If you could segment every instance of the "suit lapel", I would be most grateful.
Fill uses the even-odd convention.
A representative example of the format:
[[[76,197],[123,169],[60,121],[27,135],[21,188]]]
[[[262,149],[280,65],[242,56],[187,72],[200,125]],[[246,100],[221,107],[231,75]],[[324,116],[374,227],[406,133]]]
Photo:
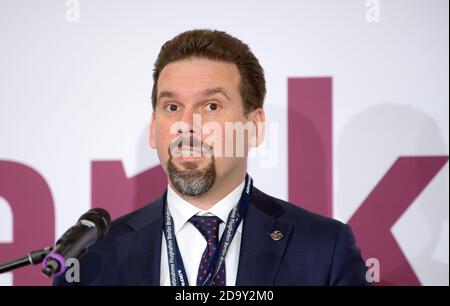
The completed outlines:
[[[122,285],[151,285],[156,286],[160,285],[160,273],[161,251],[163,216],[163,206],[166,196],[166,191],[162,197],[152,204],[140,211],[127,222],[132,231],[129,233],[116,237],[117,260],[119,275],[119,283]]]
[[[251,285],[273,285],[276,278],[277,272],[290,238],[292,226],[284,223],[278,222],[277,217],[284,213],[284,209],[270,197],[255,188],[253,190],[251,205],[244,221],[238,272],[236,284],[240,286]]]
[[[253,187],[252,200],[246,217],[244,221],[238,271],[236,285],[242,286],[249,285],[273,285],[276,279],[276,274],[289,241],[293,226],[277,221],[277,217],[284,213],[284,208],[277,203],[272,198]],[[119,285],[149,285],[158,286],[160,282],[161,251],[163,218],[163,206],[166,196],[166,191],[160,199],[144,208],[135,215],[127,222],[132,231],[128,233],[115,238],[117,254],[118,275]],[[282,234],[282,238],[276,235],[271,235],[277,231]]]

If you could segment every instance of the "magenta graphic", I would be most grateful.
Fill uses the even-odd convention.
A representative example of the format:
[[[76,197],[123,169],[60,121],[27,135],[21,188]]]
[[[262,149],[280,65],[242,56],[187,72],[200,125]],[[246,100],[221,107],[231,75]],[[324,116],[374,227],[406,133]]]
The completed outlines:
[[[289,202],[300,203],[302,207],[326,216],[332,217],[332,79],[328,77],[322,78],[291,78],[288,82],[288,116],[289,164],[288,168],[289,176]],[[381,269],[381,285],[420,285],[420,282],[391,232],[391,228],[420,193],[448,161],[448,156],[425,156],[421,157],[400,157],[389,170],[366,199],[361,199],[362,204],[349,221],[351,225],[364,258],[376,258],[380,261]]]
[[[333,199],[332,194],[333,181],[332,164],[333,145],[332,132],[332,77],[321,77],[319,78],[288,78],[288,187],[289,201],[300,204],[304,208],[326,216],[332,216]],[[402,251],[391,231],[396,222],[448,161],[448,156],[400,156],[393,164],[366,198],[362,198],[360,207],[349,220],[364,258],[377,258],[381,266],[381,285],[419,285],[420,281]],[[0,262],[23,256],[31,250],[54,244],[55,236],[55,221],[54,204],[50,188],[42,175],[30,167],[14,161],[0,160],[0,194],[11,206],[13,217],[13,242],[0,244]],[[121,161],[93,161],[91,167],[91,206],[105,208],[115,218],[146,205],[160,196],[167,184],[166,177],[160,166],[150,168],[134,176],[127,176]],[[48,285],[51,281],[41,275],[40,266],[15,270],[13,275],[15,285]]]
[[[381,285],[420,285],[420,282],[391,232],[391,228],[444,165],[448,162],[448,157],[400,157],[393,165],[364,201],[357,211],[351,218],[349,222],[355,233],[357,241],[365,258],[373,257],[379,259],[382,271]]]
[[[161,196],[167,185],[167,179],[161,167],[159,166],[151,168],[133,177],[127,177],[121,161],[94,161],[92,164],[92,207],[98,207],[106,209],[110,214],[112,219],[116,218],[146,205]]]
[[[11,207],[13,218],[13,242],[9,244],[0,243],[0,262],[6,262],[12,259],[22,257],[30,251],[44,247],[49,245],[53,245],[55,237],[55,224],[54,205],[50,189],[44,178],[35,170],[27,166],[17,162],[0,160],[0,196],[6,199]],[[52,282],[41,274],[40,265],[16,270],[13,275],[14,285],[48,285]]]
[[[289,201],[296,203],[301,203],[302,207],[314,212],[331,217],[332,213],[332,80],[329,76],[322,78],[288,78],[288,183]]]

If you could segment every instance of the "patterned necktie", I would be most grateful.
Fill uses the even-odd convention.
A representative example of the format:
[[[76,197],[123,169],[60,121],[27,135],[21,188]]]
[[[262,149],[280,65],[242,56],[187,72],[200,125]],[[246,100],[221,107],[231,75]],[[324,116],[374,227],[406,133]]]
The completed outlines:
[[[201,286],[203,284],[209,273],[213,274],[217,262],[218,256],[214,256],[215,252],[218,252],[220,247],[219,240],[219,224],[222,222],[221,219],[215,216],[193,216],[189,221],[196,227],[207,241],[207,245],[203,253],[199,267],[197,278],[197,286]],[[214,286],[225,286],[226,282],[225,266],[224,264],[210,285]]]

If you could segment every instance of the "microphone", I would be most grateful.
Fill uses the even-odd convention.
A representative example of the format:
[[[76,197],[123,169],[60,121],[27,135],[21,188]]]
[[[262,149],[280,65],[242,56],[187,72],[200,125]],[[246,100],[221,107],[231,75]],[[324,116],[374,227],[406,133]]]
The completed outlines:
[[[45,258],[42,263],[42,273],[50,277],[60,275],[66,271],[66,260],[73,258],[79,258],[85,254],[88,247],[95,243],[99,239],[103,238],[109,230],[111,219],[109,214],[106,210],[99,208],[94,208],[81,216],[76,224],[67,230],[57,242],[55,248]]]

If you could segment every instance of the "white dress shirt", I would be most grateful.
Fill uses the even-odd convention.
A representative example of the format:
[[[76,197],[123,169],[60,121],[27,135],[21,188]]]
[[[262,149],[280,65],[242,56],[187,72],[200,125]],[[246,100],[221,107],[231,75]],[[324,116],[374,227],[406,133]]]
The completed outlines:
[[[200,262],[204,251],[206,247],[206,241],[200,232],[189,220],[193,215],[205,216],[209,216],[213,215],[218,217],[223,221],[219,227],[219,240],[224,232],[229,213],[238,202],[244,189],[245,179],[239,186],[217,203],[207,210],[202,210],[191,204],[180,197],[169,185],[167,189],[167,202],[169,210],[173,219],[176,238],[186,272],[188,280],[190,286],[195,286]],[[237,230],[229,248],[225,259],[226,281],[226,286],[234,286],[236,282],[239,258],[241,239],[243,222],[241,222]],[[170,281],[166,240],[163,232],[162,234],[161,260],[160,271],[160,284],[164,286],[170,286]]]

